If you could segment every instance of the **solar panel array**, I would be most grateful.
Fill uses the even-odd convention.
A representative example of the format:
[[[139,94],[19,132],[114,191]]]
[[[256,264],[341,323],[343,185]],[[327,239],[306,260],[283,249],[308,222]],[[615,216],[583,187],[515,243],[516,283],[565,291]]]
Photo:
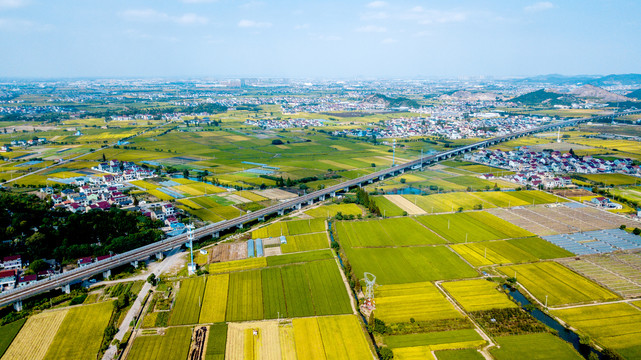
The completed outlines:
[[[641,237],[629,233],[620,229],[609,229],[605,230],[600,230],[567,234],[551,235],[542,237],[546,240],[577,255],[584,255],[600,253],[607,253],[618,250],[627,250],[641,248]]]

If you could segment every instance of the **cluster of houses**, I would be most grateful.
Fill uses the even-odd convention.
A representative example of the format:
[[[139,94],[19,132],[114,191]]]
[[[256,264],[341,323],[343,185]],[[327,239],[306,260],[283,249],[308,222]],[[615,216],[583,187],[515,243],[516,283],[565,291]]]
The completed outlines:
[[[139,166],[132,162],[126,161],[120,161],[115,159],[107,162],[103,162],[92,168],[94,170],[111,174],[103,177],[103,182],[107,183],[128,181],[135,180],[139,180],[155,176],[152,170]]]
[[[50,195],[55,208],[64,208],[71,212],[85,212],[96,209],[101,210],[108,210],[113,206],[127,206],[133,204],[133,199],[122,192],[123,184],[108,185],[106,184],[98,185],[83,185],[78,187],[77,190],[69,189],[62,190],[59,194],[55,194],[53,188],[47,187],[40,191]]]
[[[263,129],[271,129],[294,128],[299,128],[307,126],[318,127],[325,125],[323,119],[313,119],[296,118],[292,119],[282,119],[284,120],[265,119],[255,120],[249,119],[245,121],[245,124],[257,126]]]
[[[39,279],[55,274],[51,269],[41,271],[36,274],[25,275],[22,270],[30,264],[26,263],[23,263],[21,255],[13,255],[11,256],[4,257],[0,263],[0,291],[2,291],[25,286],[35,282]],[[44,260],[54,268],[56,264],[55,260]]]
[[[350,136],[388,138],[402,138],[418,136],[431,136],[444,137],[450,139],[475,138],[481,138],[499,136],[539,126],[543,122],[550,118],[515,116],[497,117],[487,116],[465,119],[451,119],[448,115],[447,119],[436,116],[429,117],[417,117],[392,119],[377,123],[375,126],[364,129],[346,129],[333,132],[337,136],[345,135]]]
[[[24,140],[14,140],[9,144],[4,144],[0,146],[0,152],[8,152],[12,151],[12,147],[26,147],[40,145],[48,143],[46,138],[32,138],[34,139]]]
[[[485,164],[496,167],[508,169],[525,175],[529,175],[535,173],[571,173],[586,174],[609,173],[620,173],[632,175],[641,175],[641,169],[628,158],[623,159],[607,160],[596,158],[589,156],[578,157],[568,153],[562,153],[558,151],[529,151],[528,147],[522,147],[512,151],[492,150],[482,150],[472,153],[465,154],[464,159]]]

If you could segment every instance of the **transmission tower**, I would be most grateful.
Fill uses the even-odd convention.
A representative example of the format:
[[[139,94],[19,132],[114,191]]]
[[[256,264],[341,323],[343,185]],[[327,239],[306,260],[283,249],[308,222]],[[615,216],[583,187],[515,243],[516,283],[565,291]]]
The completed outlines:
[[[191,260],[190,264],[188,264],[188,272],[191,274],[195,273],[196,269],[196,267],[194,263],[193,250],[193,233],[194,225],[191,223],[186,226],[186,227],[188,231],[188,237],[190,250]]]
[[[364,274],[364,281],[366,285],[364,294],[365,296],[365,306],[371,310],[375,309],[374,294],[374,288],[376,284],[376,276],[370,273],[366,272]]]

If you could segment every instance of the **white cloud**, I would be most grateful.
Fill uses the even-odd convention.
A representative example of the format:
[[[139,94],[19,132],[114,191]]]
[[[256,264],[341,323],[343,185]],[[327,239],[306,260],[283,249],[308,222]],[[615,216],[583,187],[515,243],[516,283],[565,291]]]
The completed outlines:
[[[240,5],[241,8],[246,9],[256,9],[264,6],[265,4],[264,2],[260,1],[251,1]]]
[[[259,22],[251,20],[243,19],[238,22],[237,26],[243,28],[268,28],[272,26],[272,23],[266,22]]]
[[[21,19],[4,18],[0,18],[0,30],[5,31],[25,32],[26,31],[47,31],[53,28],[51,25],[43,24],[36,23],[32,21]]]
[[[391,44],[399,42],[396,39],[392,38],[386,38],[381,41],[382,44]]]
[[[386,19],[390,16],[387,12],[381,11],[377,11],[379,12],[369,12],[365,13],[360,16],[361,20],[379,20]]]
[[[336,35],[316,34],[310,34],[310,36],[318,40],[323,41],[341,41],[343,37]]]
[[[378,8],[383,7],[388,4],[384,1],[373,1],[369,3],[368,2],[367,7],[372,8]]]
[[[310,28],[310,25],[308,23],[304,23],[304,24],[295,25],[294,28],[295,29],[297,30],[308,29]]]
[[[0,9],[5,9],[22,7],[27,5],[28,4],[28,0],[0,0]]]
[[[357,32],[374,33],[382,33],[387,31],[388,30],[384,27],[372,25],[366,25],[368,26],[363,26],[356,29]]]
[[[182,0],[182,2],[187,3],[194,4],[205,3],[209,3],[217,1],[218,0]]]
[[[425,9],[419,5],[411,9],[403,16],[405,19],[416,20],[418,23],[426,25],[433,24],[440,24],[456,22],[462,22],[468,20],[468,14],[461,11],[445,11],[430,9]]]
[[[531,5],[525,7],[524,10],[527,12],[538,12],[547,10],[551,9],[555,7],[554,4],[548,1],[544,1],[542,2],[538,2]]]
[[[157,11],[153,9],[130,9],[121,13],[122,17],[128,20],[138,22],[171,22],[183,25],[204,24],[208,23],[208,19],[202,16],[192,13],[188,13],[176,16],[172,16],[162,12]]]

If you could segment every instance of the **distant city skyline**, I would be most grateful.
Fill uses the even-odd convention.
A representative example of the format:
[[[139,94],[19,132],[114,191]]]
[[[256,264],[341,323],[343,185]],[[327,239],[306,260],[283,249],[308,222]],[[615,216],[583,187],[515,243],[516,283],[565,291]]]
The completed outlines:
[[[641,73],[640,2],[628,0],[546,1],[335,1],[313,2],[278,1],[186,0],[83,1],[65,0],[0,0],[0,77],[31,78],[124,77],[221,77],[349,78],[514,77],[553,74],[575,75],[584,74]]]

